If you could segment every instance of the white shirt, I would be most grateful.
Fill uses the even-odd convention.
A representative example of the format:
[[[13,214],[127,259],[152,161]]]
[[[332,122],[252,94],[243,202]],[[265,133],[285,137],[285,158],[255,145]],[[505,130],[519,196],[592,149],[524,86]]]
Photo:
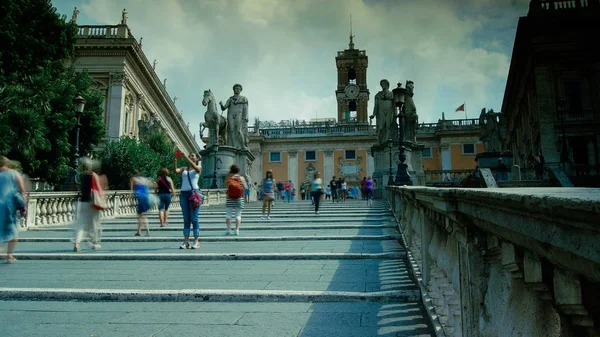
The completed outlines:
[[[199,189],[198,185],[199,175],[197,171],[193,169],[192,169],[188,171],[187,169],[182,171],[182,180],[181,191],[190,191],[194,189],[197,190]],[[190,178],[189,180],[188,178],[188,173],[189,171]],[[190,186],[190,181],[191,179],[192,185],[193,186]]]

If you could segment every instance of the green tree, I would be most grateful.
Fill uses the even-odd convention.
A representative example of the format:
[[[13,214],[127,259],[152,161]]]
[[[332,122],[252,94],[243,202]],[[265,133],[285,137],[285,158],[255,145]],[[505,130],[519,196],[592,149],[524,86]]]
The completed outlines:
[[[71,68],[65,68],[64,64],[72,58],[77,30],[76,25],[67,21],[65,16],[59,16],[49,0],[5,0],[0,3],[0,41],[3,41],[0,57],[0,125],[5,126],[5,132],[0,142],[0,153],[21,162],[24,172],[33,177],[39,177],[57,186],[62,185],[69,171],[76,120],[71,101],[77,94],[81,94],[87,101],[84,112],[81,117],[81,125],[79,149],[81,155],[87,155],[105,134],[102,113],[103,96],[97,91],[90,89],[93,82],[90,76],[85,72],[77,73]]]
[[[173,172],[174,148],[169,142],[163,133],[159,132],[145,136],[139,141],[133,138],[124,137],[117,141],[112,141],[106,144],[105,148],[99,152],[97,158],[102,164],[102,172],[107,175],[111,189],[130,189],[129,182],[132,175],[136,170],[143,176],[153,179],[158,176],[159,170],[163,167],[167,167],[176,187],[180,186],[181,178]],[[187,166],[187,161],[182,158],[178,160],[178,166]]]

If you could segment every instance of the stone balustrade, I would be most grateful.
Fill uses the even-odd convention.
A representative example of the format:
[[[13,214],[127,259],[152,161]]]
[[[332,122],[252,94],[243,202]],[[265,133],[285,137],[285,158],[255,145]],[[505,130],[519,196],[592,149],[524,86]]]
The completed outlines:
[[[487,189],[413,187],[404,186],[387,188],[388,201],[397,219],[415,274],[421,286],[424,302],[437,328],[436,336],[598,336],[600,320],[600,222],[600,189],[564,188],[517,188]]]
[[[28,210],[27,217],[19,219],[19,224],[21,228],[55,225],[64,225],[71,224],[76,218],[79,195],[77,192],[33,192],[28,194],[27,200]],[[107,191],[106,195],[108,208],[102,211],[101,218],[113,218],[121,215],[136,214],[137,202],[135,196],[131,191],[122,191]],[[208,190],[201,190],[204,195],[203,205],[216,205],[225,203],[225,189],[215,190]],[[170,209],[180,209],[179,197],[173,197]],[[150,210],[157,210],[156,205]]]

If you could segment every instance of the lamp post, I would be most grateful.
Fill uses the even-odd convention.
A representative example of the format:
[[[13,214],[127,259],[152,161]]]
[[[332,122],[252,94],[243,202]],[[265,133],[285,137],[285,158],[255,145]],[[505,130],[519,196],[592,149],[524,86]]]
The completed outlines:
[[[404,106],[406,91],[406,89],[401,87],[402,83],[398,83],[398,86],[393,91],[392,90],[398,119],[399,145],[399,160],[397,172],[395,180],[395,185],[401,186],[404,185],[412,185],[412,181],[410,175],[408,171],[408,165],[404,163],[406,160],[405,148],[404,143]]]
[[[563,170],[565,170],[565,166],[569,159],[567,144],[565,126],[565,121],[567,109],[567,103],[561,96],[557,101],[557,111],[558,115],[561,125],[561,142],[560,163]]]
[[[73,156],[71,162],[72,169],[69,173],[65,182],[62,188],[64,190],[68,190],[72,191],[77,189],[76,183],[78,160],[80,156],[79,151],[79,135],[81,126],[80,119],[82,113],[83,113],[86,102],[86,100],[78,94],[72,101],[76,119],[75,132],[75,139],[73,145]]]
[[[213,149],[214,149],[213,160],[213,178],[212,183],[210,187],[212,189],[217,189],[218,187],[217,182],[217,178],[216,174],[217,170],[217,161],[220,159],[217,157],[218,149],[218,145],[215,145]]]
[[[394,185],[393,171],[392,168],[392,156],[393,142],[392,138],[389,138],[387,142],[388,143],[389,155],[389,172],[388,181],[387,185],[390,186]]]
[[[72,166],[75,171],[77,170],[77,166],[79,157],[79,137],[81,125],[80,120],[82,112],[83,113],[86,102],[86,100],[78,94],[72,101],[75,113],[76,118],[75,133],[75,141],[73,149],[74,152],[72,162]]]

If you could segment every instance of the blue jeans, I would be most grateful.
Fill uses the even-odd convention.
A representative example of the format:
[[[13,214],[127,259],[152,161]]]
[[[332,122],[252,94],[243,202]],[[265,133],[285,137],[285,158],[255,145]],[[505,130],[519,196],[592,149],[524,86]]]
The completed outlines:
[[[159,205],[158,209],[161,210],[168,210],[172,200],[171,194],[169,193],[162,193],[158,195],[159,199]]]
[[[194,237],[199,237],[199,226],[198,217],[200,208],[192,209],[190,200],[189,199],[191,192],[189,191],[180,191],[180,203],[183,215],[184,223],[184,228],[183,230],[184,236],[189,237],[190,235],[190,228],[193,224],[193,231]]]

